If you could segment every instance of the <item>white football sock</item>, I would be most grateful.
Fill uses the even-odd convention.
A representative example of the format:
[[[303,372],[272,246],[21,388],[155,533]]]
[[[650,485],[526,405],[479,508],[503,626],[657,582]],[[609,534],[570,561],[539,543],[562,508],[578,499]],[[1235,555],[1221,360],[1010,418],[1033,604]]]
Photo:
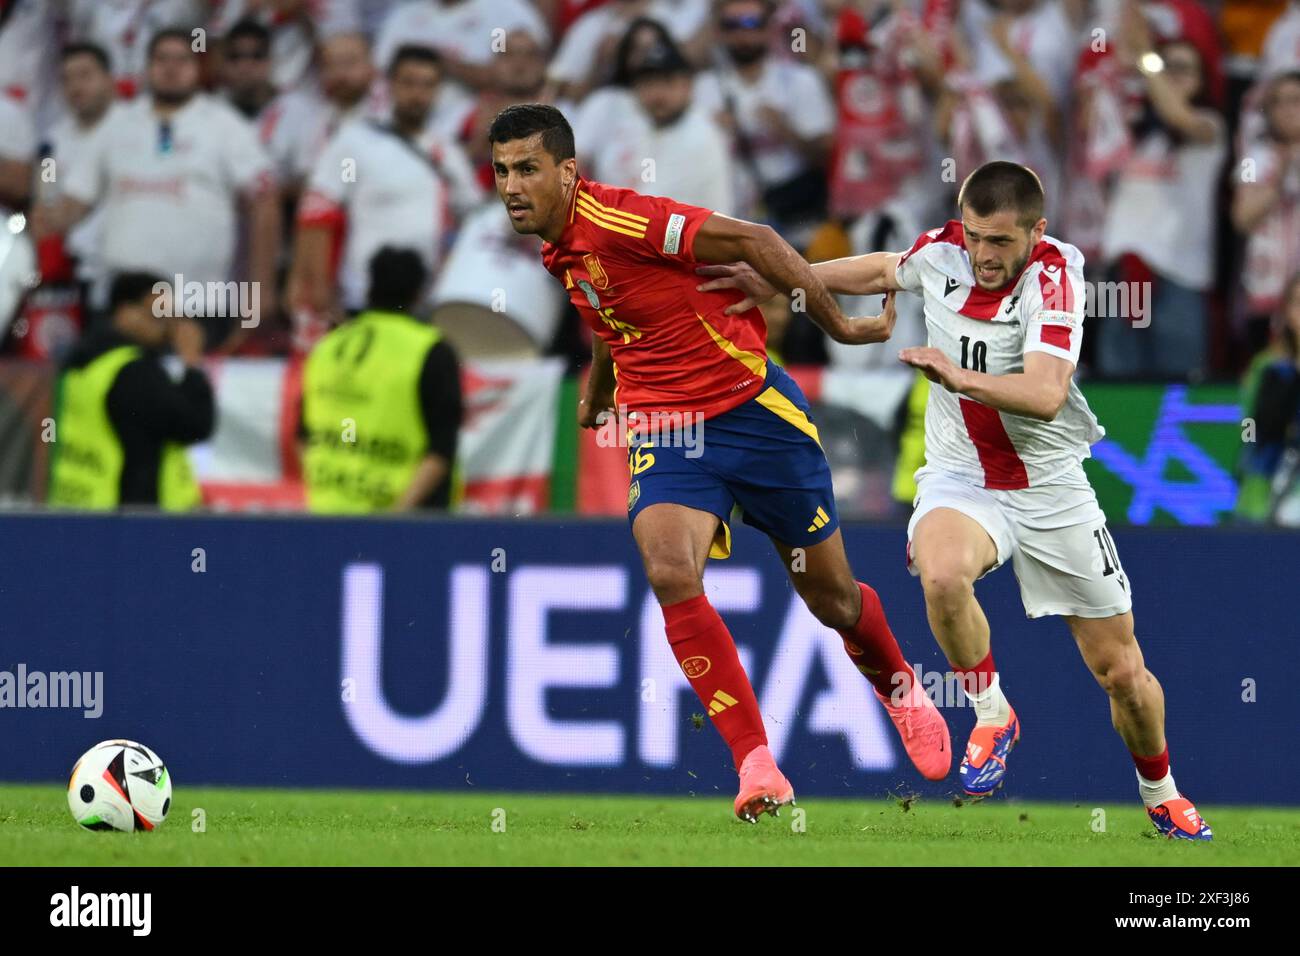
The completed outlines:
[[[1171,772],[1167,772],[1163,779],[1156,781],[1149,781],[1137,772],[1140,795],[1148,808],[1157,806],[1169,800],[1177,798],[1179,794]]]
[[[992,680],[984,690],[978,693],[972,693],[963,685],[963,692],[974,708],[977,718],[977,725],[1004,725],[1009,721],[1011,714],[1010,706],[1000,687],[1000,674],[995,672]]]

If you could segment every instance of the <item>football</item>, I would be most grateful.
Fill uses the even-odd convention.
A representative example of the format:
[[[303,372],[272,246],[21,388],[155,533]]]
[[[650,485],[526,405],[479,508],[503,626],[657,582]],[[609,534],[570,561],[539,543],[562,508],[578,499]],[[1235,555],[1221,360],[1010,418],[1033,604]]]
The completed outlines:
[[[81,756],[72,769],[68,787],[68,804],[74,820],[88,830],[151,831],[163,823],[170,809],[172,790],[170,774],[158,755],[143,745],[133,741],[118,739],[99,743]]]

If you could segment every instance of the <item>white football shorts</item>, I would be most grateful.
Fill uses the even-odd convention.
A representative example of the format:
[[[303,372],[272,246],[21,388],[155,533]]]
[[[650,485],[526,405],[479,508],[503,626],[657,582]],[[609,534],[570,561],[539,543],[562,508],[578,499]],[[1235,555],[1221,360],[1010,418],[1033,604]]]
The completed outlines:
[[[1121,565],[1103,513],[1080,464],[1071,471],[1047,484],[1019,490],[992,490],[975,485],[927,465],[918,470],[914,511],[908,525],[908,568],[914,576],[920,572],[911,560],[913,535],[918,522],[935,508],[950,508],[971,518],[984,528],[997,548],[997,562],[990,572],[1011,559],[1027,616],[1032,619],[1057,614],[1099,619],[1125,613],[1132,608],[1130,585]]]

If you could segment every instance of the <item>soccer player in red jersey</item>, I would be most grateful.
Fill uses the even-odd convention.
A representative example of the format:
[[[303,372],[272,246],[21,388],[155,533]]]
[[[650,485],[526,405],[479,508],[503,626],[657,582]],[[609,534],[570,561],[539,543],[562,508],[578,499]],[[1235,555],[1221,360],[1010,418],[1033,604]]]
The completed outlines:
[[[772,758],[758,704],[728,629],[705,595],[702,579],[707,558],[729,556],[731,508],[740,505],[746,522],[768,534],[808,610],[823,624],[838,631],[854,664],[871,682],[918,770],[929,779],[943,779],[951,764],[947,724],[920,686],[894,638],[875,590],[853,578],[839,530],[829,472],[807,401],[792,379],[765,355],[765,321],[757,308],[732,316],[724,310],[744,296],[735,290],[702,292],[699,264],[745,262],[778,290],[802,293],[809,316],[837,342],[863,344],[887,340],[895,322],[891,296],[879,316],[846,317],[808,264],[770,228],[674,201],[586,180],[577,173],[572,130],[560,111],[543,104],[521,104],[498,113],[489,131],[496,187],[517,233],[541,235],[543,262],[594,331],[592,370],[577,414],[582,427],[596,428],[616,409],[625,410],[629,436],[629,521],[652,589],[663,610],[667,638],[684,673],[731,751],[741,781],[735,812],[751,822],[793,800],[793,789]]]

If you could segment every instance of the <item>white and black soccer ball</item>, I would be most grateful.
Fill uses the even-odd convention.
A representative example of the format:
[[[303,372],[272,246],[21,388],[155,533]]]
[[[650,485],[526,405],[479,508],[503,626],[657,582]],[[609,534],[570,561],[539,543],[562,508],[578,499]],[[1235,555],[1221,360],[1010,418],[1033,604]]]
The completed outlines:
[[[163,823],[171,807],[172,784],[169,772],[159,757],[147,747],[133,741],[118,739],[99,743],[84,754],[75,765],[69,778],[68,801],[73,818],[83,827],[91,830],[152,831]]]

